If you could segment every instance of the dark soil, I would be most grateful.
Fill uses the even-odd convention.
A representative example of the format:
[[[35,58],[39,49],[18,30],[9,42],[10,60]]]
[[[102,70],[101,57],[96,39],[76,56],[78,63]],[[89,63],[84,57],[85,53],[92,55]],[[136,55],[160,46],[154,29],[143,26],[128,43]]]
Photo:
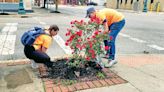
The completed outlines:
[[[90,61],[87,65],[84,66],[86,67],[80,68],[68,66],[66,63],[66,60],[62,59],[64,60],[59,60],[54,63],[53,66],[52,70],[49,70],[49,78],[53,79],[66,80],[72,80],[81,81],[85,81],[94,80],[98,78],[97,75],[98,73],[102,72],[104,74],[102,71],[102,69],[99,65],[94,62]]]

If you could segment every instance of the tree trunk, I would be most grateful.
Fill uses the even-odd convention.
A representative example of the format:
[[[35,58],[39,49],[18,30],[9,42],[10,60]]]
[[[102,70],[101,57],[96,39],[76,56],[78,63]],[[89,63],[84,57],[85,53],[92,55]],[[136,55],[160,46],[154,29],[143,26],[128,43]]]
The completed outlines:
[[[60,13],[58,10],[58,0],[54,0],[55,4],[56,8],[55,6],[55,11],[51,11],[51,13]]]
[[[117,4],[116,9],[120,8],[119,7],[119,0],[117,0]]]
[[[56,9],[55,7],[56,11],[58,11],[58,0],[55,0]]]

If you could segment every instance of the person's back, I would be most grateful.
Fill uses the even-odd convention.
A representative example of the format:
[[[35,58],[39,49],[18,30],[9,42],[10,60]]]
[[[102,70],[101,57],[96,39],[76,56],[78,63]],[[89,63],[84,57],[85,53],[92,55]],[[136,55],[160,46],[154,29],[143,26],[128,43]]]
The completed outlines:
[[[123,18],[124,20],[124,15],[122,13],[115,11],[117,10],[105,8],[103,9],[102,9],[97,12],[96,11],[96,15],[102,17],[103,19],[103,17],[107,20],[108,26],[112,24],[113,23],[115,23],[121,21]]]
[[[51,44],[52,42],[52,37],[56,35],[57,35],[57,34],[59,30],[59,29],[56,25],[52,25],[48,28],[50,29],[44,30],[45,32],[45,34],[41,34],[37,37],[32,45],[25,45],[24,52],[27,58],[32,59],[30,60],[34,60],[35,61],[31,61],[32,65],[33,68],[37,68],[38,67],[33,67],[35,64],[36,66],[35,62],[38,63],[42,63],[48,67],[50,67],[48,68],[52,67],[53,63],[50,61],[50,57],[45,53]]]
[[[47,34],[43,34],[39,36],[38,36],[35,41],[33,45],[33,46],[35,49],[36,50],[41,50],[42,46],[46,48],[49,48],[50,44],[51,46],[52,41],[52,37]]]

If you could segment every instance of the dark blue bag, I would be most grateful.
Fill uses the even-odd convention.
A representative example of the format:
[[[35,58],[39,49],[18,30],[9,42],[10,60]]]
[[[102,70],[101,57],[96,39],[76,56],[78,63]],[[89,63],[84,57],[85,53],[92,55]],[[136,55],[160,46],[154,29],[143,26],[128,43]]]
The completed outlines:
[[[37,37],[42,34],[45,34],[45,32],[43,28],[39,27],[34,27],[33,29],[29,30],[22,35],[21,40],[22,44],[25,46],[26,45],[30,45],[31,46],[34,42]]]

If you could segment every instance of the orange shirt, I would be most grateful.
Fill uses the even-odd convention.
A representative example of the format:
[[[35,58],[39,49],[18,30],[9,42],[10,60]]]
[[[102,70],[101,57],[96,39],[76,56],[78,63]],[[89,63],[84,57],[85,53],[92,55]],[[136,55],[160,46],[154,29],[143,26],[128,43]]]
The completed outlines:
[[[37,37],[33,45],[33,48],[34,46],[35,50],[37,50],[41,49],[42,46],[46,48],[49,48],[50,44],[51,46],[52,41],[52,37],[46,34],[41,34],[41,35]]]
[[[124,15],[120,13],[113,9],[109,9],[105,8],[104,9],[97,11],[96,12],[96,17],[100,18],[101,22],[102,21],[106,20],[108,25],[109,26],[113,23],[121,21],[123,18],[124,20]]]

